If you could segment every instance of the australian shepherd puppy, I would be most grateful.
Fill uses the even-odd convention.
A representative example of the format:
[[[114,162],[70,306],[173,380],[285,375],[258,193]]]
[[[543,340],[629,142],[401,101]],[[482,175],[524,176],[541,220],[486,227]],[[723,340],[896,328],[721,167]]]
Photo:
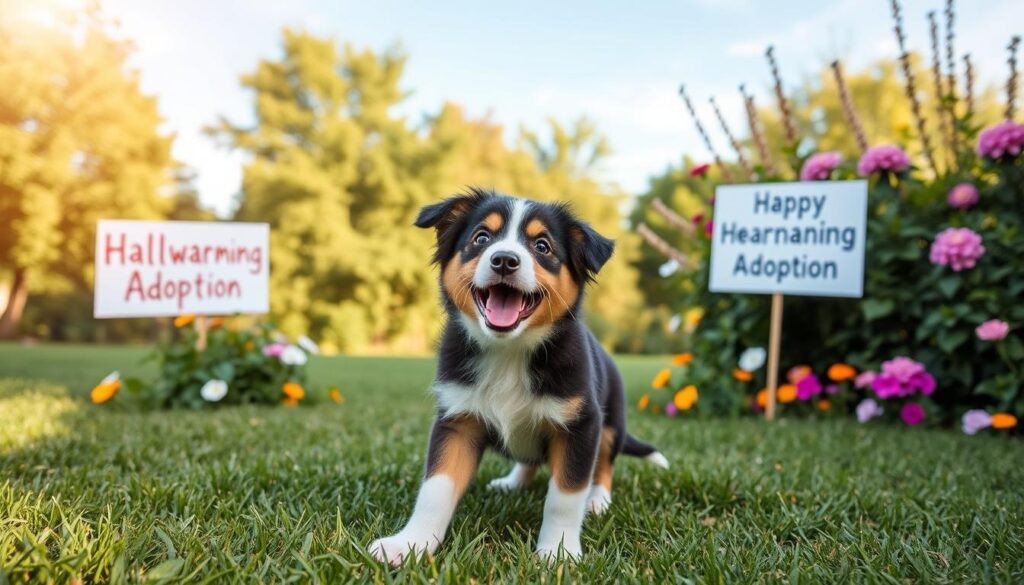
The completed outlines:
[[[547,463],[551,473],[536,550],[543,559],[557,556],[561,547],[567,557],[578,558],[581,553],[580,532],[585,513],[602,514],[611,502],[613,467],[618,453],[642,457],[664,468],[668,463],[658,451],[626,434],[623,382],[614,363],[580,319],[584,289],[613,253],[613,242],[595,232],[564,205],[542,203],[476,190],[423,208],[415,225],[436,230],[437,243],[434,260],[440,267],[440,293],[449,318],[440,343],[436,378],[432,387],[438,407],[429,442],[425,474],[412,514],[402,531],[371,543],[370,552],[379,560],[398,564],[409,554],[433,553],[443,540],[457,504],[473,477],[485,448],[491,447],[516,462],[508,475],[489,482],[492,489],[513,490],[531,483],[540,465]]]

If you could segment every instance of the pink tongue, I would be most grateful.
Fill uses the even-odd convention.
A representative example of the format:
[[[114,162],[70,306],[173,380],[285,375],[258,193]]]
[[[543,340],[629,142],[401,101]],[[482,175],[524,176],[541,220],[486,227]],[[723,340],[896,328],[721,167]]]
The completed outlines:
[[[509,327],[515,324],[523,307],[523,296],[521,292],[513,289],[501,287],[491,287],[485,306],[485,315],[489,323],[498,327]]]

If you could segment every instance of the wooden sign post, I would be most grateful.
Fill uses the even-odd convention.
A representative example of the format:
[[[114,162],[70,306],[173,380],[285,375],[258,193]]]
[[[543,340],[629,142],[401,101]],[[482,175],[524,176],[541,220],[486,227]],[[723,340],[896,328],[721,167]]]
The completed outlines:
[[[716,191],[710,265],[709,289],[713,292],[768,294],[772,296],[769,328],[765,415],[769,421],[776,417],[783,318],[784,294],[857,298],[862,296],[866,227],[867,185],[865,181],[822,181],[818,182],[776,183],[719,186]]]

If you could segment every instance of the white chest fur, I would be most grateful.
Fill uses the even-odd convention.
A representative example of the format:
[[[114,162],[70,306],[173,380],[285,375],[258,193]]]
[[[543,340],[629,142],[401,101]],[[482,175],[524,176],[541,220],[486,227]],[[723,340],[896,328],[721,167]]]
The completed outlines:
[[[521,460],[535,460],[541,457],[542,438],[541,431],[545,425],[564,425],[573,414],[568,401],[552,397],[533,395],[531,384],[529,352],[519,347],[500,348],[491,347],[479,359],[475,366],[476,385],[441,382],[436,383],[433,388],[439,403],[449,416],[468,414],[478,416],[491,428],[497,431],[510,455]]]

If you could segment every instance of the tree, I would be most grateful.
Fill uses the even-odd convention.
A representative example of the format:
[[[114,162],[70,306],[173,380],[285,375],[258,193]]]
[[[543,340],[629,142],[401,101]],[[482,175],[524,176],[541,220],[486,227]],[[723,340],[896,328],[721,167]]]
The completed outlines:
[[[96,219],[103,217],[155,218],[163,216],[169,201],[159,193],[168,183],[171,137],[159,133],[160,118],[155,100],[141,93],[136,74],[126,67],[131,45],[114,37],[112,28],[94,8],[81,15],[64,14],[49,26],[24,18],[11,6],[0,24],[0,123],[0,217],[5,218],[5,229],[0,232],[0,266],[9,267],[10,295],[0,319],[0,338],[15,335],[36,276],[55,275],[82,289],[90,283]]]

